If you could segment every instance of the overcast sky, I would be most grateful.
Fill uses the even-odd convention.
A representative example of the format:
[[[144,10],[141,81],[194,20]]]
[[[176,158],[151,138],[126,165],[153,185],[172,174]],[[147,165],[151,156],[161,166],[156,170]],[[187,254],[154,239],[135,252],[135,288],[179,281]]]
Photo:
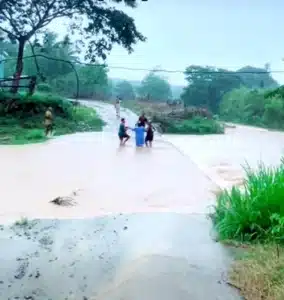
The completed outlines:
[[[141,1],[137,9],[124,9],[127,13],[133,17],[139,30],[147,37],[147,42],[136,45],[134,51],[131,55],[119,47],[115,47],[108,58],[109,66],[120,66],[134,68],[151,68],[158,66],[163,69],[183,71],[190,64],[209,65],[226,68],[235,69],[247,65],[263,67],[266,62],[271,63],[271,70],[284,70],[284,63],[282,59],[284,55],[284,21],[283,17],[284,7],[284,0],[174,0],[149,0],[145,2]],[[139,71],[130,71],[115,69],[110,69],[110,77],[139,80],[147,73]],[[165,74],[172,84],[184,84],[184,77],[182,73]],[[274,78],[284,84],[284,74],[273,74]],[[57,23],[52,25],[52,30],[57,31],[64,27]]]

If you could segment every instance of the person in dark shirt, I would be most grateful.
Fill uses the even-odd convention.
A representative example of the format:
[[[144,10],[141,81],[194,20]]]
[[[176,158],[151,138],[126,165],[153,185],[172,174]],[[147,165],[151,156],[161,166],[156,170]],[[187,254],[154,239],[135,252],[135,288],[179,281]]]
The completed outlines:
[[[146,131],[145,143],[148,148],[149,146],[152,147],[152,143],[154,138],[154,130],[151,123],[149,121]]]
[[[145,116],[145,113],[141,113],[143,114],[139,117],[138,122],[139,124],[140,122],[141,126],[145,127],[148,122],[148,120]]]
[[[127,133],[127,129],[129,128],[125,126],[125,119],[123,118],[122,117],[121,122],[119,128],[118,134],[120,142],[120,145],[125,145],[125,143],[129,140],[130,136]]]

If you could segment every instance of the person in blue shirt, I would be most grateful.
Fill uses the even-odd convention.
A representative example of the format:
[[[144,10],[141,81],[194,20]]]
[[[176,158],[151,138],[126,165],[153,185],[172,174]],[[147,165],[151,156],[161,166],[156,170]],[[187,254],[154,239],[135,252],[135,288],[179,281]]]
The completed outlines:
[[[136,124],[135,128],[131,129],[135,132],[135,135],[136,147],[143,147],[145,142],[144,136],[145,132],[145,128],[144,127],[142,123],[141,125],[140,121],[138,124]]]

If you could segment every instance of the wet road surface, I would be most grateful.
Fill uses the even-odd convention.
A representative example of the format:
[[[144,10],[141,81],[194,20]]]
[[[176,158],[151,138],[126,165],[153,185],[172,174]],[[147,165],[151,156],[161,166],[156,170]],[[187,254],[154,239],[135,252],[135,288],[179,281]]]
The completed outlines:
[[[135,149],[132,143],[125,147],[118,147],[116,135],[118,121],[111,106],[95,104],[98,111],[108,123],[103,133],[76,134],[55,139],[43,144],[20,147],[0,147],[3,177],[0,207],[2,222],[15,220],[25,215],[29,220],[19,225],[5,225],[0,228],[0,299],[14,299],[59,300],[63,299],[130,300],[152,300],[160,298],[167,300],[186,299],[221,300],[241,299],[234,290],[225,284],[224,277],[231,260],[226,250],[211,237],[211,226],[205,215],[215,198],[211,191],[217,187],[191,160],[159,136],[153,149]],[[76,189],[80,190],[75,198],[75,205],[71,207],[58,207],[48,202],[58,195],[66,195]],[[128,111],[123,111],[130,125],[134,125],[137,117]]]
[[[229,289],[224,282],[224,277],[229,261],[226,251],[217,243],[212,242],[209,231],[210,225],[203,217],[196,215],[182,215],[171,213],[145,213],[141,214],[117,215],[101,217],[85,220],[60,220],[33,221],[24,226],[15,226],[9,230],[1,230],[1,252],[0,295],[1,299],[77,299],[118,300],[123,299],[127,300],[186,299],[222,299],[226,300],[239,299],[235,292]]]

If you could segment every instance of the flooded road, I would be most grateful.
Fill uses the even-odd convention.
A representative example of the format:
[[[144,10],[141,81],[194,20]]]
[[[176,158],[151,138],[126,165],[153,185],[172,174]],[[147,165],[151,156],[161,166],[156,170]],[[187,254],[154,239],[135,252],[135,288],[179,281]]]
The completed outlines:
[[[275,166],[279,165],[281,158],[284,154],[284,132],[271,131],[264,129],[239,125],[234,128],[226,128],[226,134],[222,135],[192,136],[181,136],[175,135],[165,136],[166,139],[181,150],[184,154],[189,156],[192,161],[196,163],[201,170],[212,179],[212,181],[222,188],[229,188],[233,185],[239,185],[243,182],[244,173],[243,166],[248,165],[253,168],[257,168],[258,164],[262,162],[267,166]]]
[[[207,300],[222,299],[227,300],[240,299],[236,292],[226,285],[224,276],[231,260],[225,248],[213,241],[210,223],[205,216],[214,200],[213,190],[219,185],[230,185],[241,172],[240,165],[246,158],[251,165],[264,157],[267,163],[276,164],[282,153],[283,134],[241,127],[228,130],[225,136],[157,136],[153,149],[135,149],[132,141],[125,147],[118,147],[117,134],[118,122],[113,107],[102,103],[87,103],[95,108],[108,124],[102,133],[83,133],[56,138],[42,144],[21,146],[1,146],[0,151],[2,182],[0,194],[0,222],[7,225],[0,227],[0,293],[1,299],[29,299],[44,300],[48,299],[145,300],[155,300],[161,297],[165,300],[186,299]],[[74,206],[64,207],[54,205],[48,202],[58,196],[70,196],[75,191],[72,199]],[[135,124],[137,116],[124,109],[122,113],[131,127]],[[22,217],[27,217],[17,225],[8,226]]]

